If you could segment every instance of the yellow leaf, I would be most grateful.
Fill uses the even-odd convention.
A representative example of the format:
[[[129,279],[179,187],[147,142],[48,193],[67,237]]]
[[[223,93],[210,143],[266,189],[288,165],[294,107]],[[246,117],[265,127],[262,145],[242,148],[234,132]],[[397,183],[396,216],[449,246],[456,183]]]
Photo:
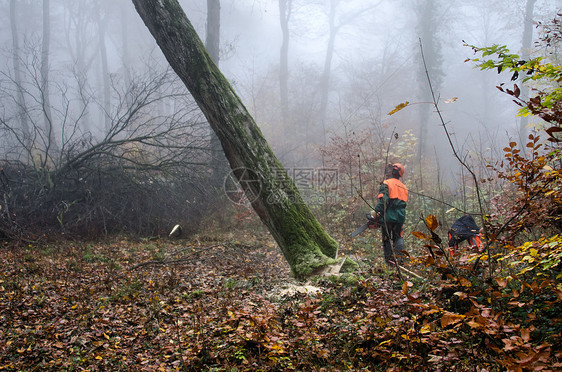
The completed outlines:
[[[522,258],[522,261],[526,261],[530,263],[536,262],[535,261],[535,260],[532,256],[528,255],[527,255]]]
[[[105,333],[103,334],[104,338],[106,338],[108,340],[111,338]]]
[[[100,360],[104,359],[103,358],[102,356],[98,355],[95,357],[95,359]]]
[[[406,107],[409,103],[409,101],[405,101],[407,102],[401,103],[395,107],[392,111],[388,113],[388,115],[392,115]]]
[[[425,221],[428,228],[432,231],[434,231],[439,225],[437,219],[434,215],[433,216],[432,214],[427,217],[426,217]]]
[[[457,101],[458,99],[458,97],[452,97],[452,98],[445,100],[444,103],[453,103]]]

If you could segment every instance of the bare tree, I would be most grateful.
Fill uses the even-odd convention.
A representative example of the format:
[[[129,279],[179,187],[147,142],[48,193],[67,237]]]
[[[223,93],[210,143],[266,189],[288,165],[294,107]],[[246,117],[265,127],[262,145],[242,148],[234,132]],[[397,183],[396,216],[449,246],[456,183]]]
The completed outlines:
[[[5,73],[0,74],[0,150],[2,156],[0,174],[0,234],[13,237],[22,234],[53,232],[113,232],[124,231],[151,234],[159,227],[166,230],[171,223],[187,216],[186,209],[196,187],[203,189],[199,174],[204,174],[209,162],[208,143],[208,131],[194,102],[172,71],[159,72],[159,68],[152,66],[144,74],[132,75],[133,81],[128,85],[115,74],[111,82],[115,106],[105,112],[110,126],[99,136],[86,131],[81,123],[86,111],[106,103],[96,101],[96,93],[90,93],[74,82],[53,84],[53,96],[59,97],[49,109],[52,121],[60,124],[57,152],[49,142],[49,131],[43,124],[46,110],[41,69],[40,51],[34,50],[35,54],[26,59],[32,64],[22,64],[22,84],[16,82],[12,75]],[[29,134],[22,130],[17,115],[17,86],[21,88],[27,103],[25,115],[31,128]],[[160,102],[170,102],[180,109],[170,113],[158,114]],[[49,157],[57,162],[45,162]]]
[[[52,156],[51,149],[56,153],[58,146],[55,140],[55,129],[52,117],[50,101],[49,72],[50,68],[49,64],[50,44],[51,33],[50,0],[43,0],[43,27],[42,40],[41,63],[41,90],[42,94],[41,99],[43,107],[44,123],[47,139],[47,146],[42,166],[44,167],[50,162],[57,161]]]
[[[417,21],[416,30],[423,45],[426,61],[432,79],[432,83],[435,91],[439,91],[443,80],[442,59],[439,33],[442,26],[442,16],[445,8],[440,6],[440,0],[414,0],[413,7]],[[421,162],[427,149],[428,137],[428,123],[430,116],[430,107],[427,105],[419,105],[419,133],[418,158]],[[431,101],[431,97],[428,93],[424,65],[419,62],[417,69],[417,78],[419,86],[419,100],[423,102]]]
[[[189,20],[176,0],[163,0],[156,2],[149,0],[132,0],[138,12],[173,68],[189,90],[219,138],[232,169],[257,214],[276,240],[296,277],[305,277],[328,267],[336,262],[338,244],[325,232],[304,202],[292,179],[288,176],[268,145],[254,121],[228,82],[210,58]]]
[[[123,74],[127,83],[131,83],[131,78],[129,74],[129,70],[131,67],[131,61],[130,32],[130,26],[129,13],[126,2],[122,1],[120,4],[120,20],[121,32],[122,68]]]
[[[17,92],[17,97],[18,117],[24,134],[28,139],[30,135],[28,122],[26,116],[25,102],[21,74],[21,62],[19,37],[17,23],[17,0],[10,0],[10,21],[12,37],[12,56],[14,75],[14,80]]]
[[[321,134],[325,146],[327,111],[330,93],[330,89],[332,74],[332,64],[335,48],[336,37],[342,28],[355,22],[362,16],[367,15],[369,11],[376,8],[381,1],[364,6],[355,11],[343,14],[337,17],[338,9],[341,0],[330,0],[329,4],[328,21],[329,27],[327,48],[324,63],[324,67],[320,83],[320,107],[319,118]]]
[[[95,14],[98,31],[99,54],[101,67],[101,78],[103,90],[103,112],[109,112],[111,106],[110,79],[108,61],[108,57],[106,41],[107,19],[107,15],[103,11],[100,3],[96,3],[97,10]],[[108,130],[110,126],[110,122],[108,116],[105,114],[104,129]]]
[[[283,38],[280,53],[280,66],[279,75],[280,87],[281,121],[281,125],[285,128],[289,123],[288,114],[289,110],[288,87],[289,74],[288,61],[289,44],[290,40],[289,27],[289,23],[292,11],[292,0],[279,0],[279,5],[280,21]]]
[[[522,41],[521,56],[523,60],[528,60],[532,48],[533,32],[533,17],[536,0],[527,0],[525,10],[524,19],[523,23],[524,27]],[[519,129],[519,138],[522,144],[527,140],[527,133],[528,117],[523,116],[520,118]],[[521,97],[528,97],[529,93],[529,89],[527,85],[521,83]]]

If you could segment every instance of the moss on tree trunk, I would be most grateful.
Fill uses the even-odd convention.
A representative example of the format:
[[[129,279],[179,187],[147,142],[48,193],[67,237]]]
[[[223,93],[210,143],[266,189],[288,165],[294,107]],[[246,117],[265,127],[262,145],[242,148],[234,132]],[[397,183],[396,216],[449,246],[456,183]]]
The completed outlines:
[[[229,83],[212,60],[177,0],[132,0],[139,14],[157,42],[171,66],[182,80],[196,101],[220,140],[227,159],[237,178],[242,180],[241,185],[258,215],[267,227],[279,245],[295,276],[301,278],[311,275],[336,262],[338,244],[323,229],[304,202],[292,179],[286,175],[281,164],[273,153],[255,122]]]

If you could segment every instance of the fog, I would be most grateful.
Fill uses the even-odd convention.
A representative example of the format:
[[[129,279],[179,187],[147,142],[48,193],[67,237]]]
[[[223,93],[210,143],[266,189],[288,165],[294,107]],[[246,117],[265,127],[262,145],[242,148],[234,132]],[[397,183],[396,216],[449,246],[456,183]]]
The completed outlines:
[[[377,145],[386,147],[393,133],[401,136],[410,133],[417,139],[408,159],[403,160],[411,170],[423,163],[438,164],[445,178],[455,178],[459,171],[439,119],[429,102],[431,96],[420,53],[422,47],[436,96],[455,145],[462,154],[477,161],[478,156],[492,158],[507,139],[519,139],[517,109],[508,96],[494,88],[501,82],[509,83],[510,76],[476,70],[473,62],[464,61],[475,56],[464,43],[480,46],[505,43],[513,53],[525,53],[522,43],[528,3],[534,3],[532,22],[552,20],[562,1],[544,0],[451,1],[439,0],[288,0],[290,5],[288,57],[288,117],[282,118],[279,83],[280,52],[283,36],[280,24],[279,2],[271,0],[222,0],[220,26],[220,67],[255,118],[277,155],[287,167],[324,165],[319,149],[338,136],[353,136],[363,129],[380,139]],[[87,110],[87,131],[95,135],[103,132],[103,98],[108,82],[127,81],[165,68],[166,62],[151,36],[136,13],[131,2],[123,0],[49,0],[50,18],[49,75],[53,105],[61,98],[53,86],[72,86],[77,96],[81,86],[98,98],[99,106]],[[2,74],[14,78],[13,55],[15,35],[19,44],[19,57],[28,70],[39,69],[38,61],[44,42],[43,2],[27,0],[1,2]],[[208,2],[202,0],[182,0],[181,5],[204,42]],[[334,15],[332,27],[335,36],[332,56],[327,60],[330,31],[330,9]],[[396,105],[407,101],[411,104],[393,115],[387,115]],[[3,113],[10,116],[10,106],[4,96]],[[326,104],[322,105],[323,89],[327,89]],[[105,111],[109,110],[109,97],[106,92]],[[533,40],[537,39],[537,29],[533,26]],[[15,6],[15,15],[10,19],[10,9]]]

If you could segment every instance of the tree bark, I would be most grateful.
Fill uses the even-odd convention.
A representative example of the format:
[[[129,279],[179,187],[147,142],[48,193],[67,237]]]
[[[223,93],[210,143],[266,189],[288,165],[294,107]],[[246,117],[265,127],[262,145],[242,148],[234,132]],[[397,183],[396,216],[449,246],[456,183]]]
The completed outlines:
[[[224,151],[234,173],[256,212],[276,240],[291,268],[293,275],[298,278],[303,278],[321,271],[336,261],[338,244],[323,229],[304,202],[292,179],[288,177],[280,163],[273,153],[253,119],[226,79],[213,62],[177,0],[132,0],[139,14],[154,37],[170,64],[189,90],[221,142]]]

